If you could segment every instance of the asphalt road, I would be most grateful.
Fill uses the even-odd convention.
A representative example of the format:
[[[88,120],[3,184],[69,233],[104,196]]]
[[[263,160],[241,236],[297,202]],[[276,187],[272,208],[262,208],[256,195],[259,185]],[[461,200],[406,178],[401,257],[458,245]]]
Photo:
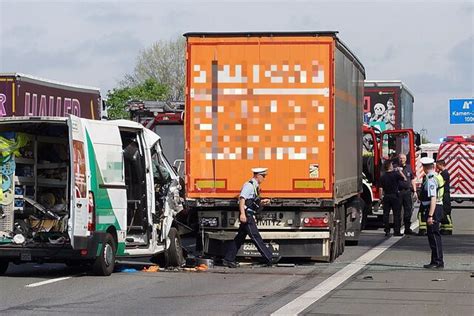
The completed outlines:
[[[155,272],[114,273],[111,277],[98,277],[89,275],[83,271],[69,268],[60,264],[11,266],[6,275],[0,278],[0,314],[12,315],[91,314],[127,315],[131,314],[158,315],[189,315],[270,314],[285,306],[294,304],[296,298],[318,286],[323,285],[358,258],[371,252],[387,241],[380,229],[363,232],[359,246],[347,247],[343,255],[332,264],[308,262],[299,262],[293,267],[263,267],[256,264],[243,266],[237,269],[217,267],[206,272]],[[442,271],[426,271],[420,267],[429,261],[429,250],[426,237],[406,236],[402,238],[355,274],[344,280],[340,286],[303,310],[302,314],[319,315],[337,314],[364,315],[472,315],[474,310],[474,252],[474,206],[453,210],[455,229],[454,236],[444,236],[446,269]],[[47,285],[38,282],[56,281]]]

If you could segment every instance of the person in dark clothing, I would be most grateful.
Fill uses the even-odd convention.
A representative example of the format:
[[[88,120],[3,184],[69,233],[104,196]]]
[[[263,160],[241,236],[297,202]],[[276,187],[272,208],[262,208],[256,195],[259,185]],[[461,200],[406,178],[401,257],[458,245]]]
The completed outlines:
[[[400,167],[395,171],[391,160],[384,161],[384,168],[385,172],[380,179],[380,196],[382,197],[383,211],[383,218],[385,230],[385,236],[390,237],[390,225],[389,218],[390,210],[393,210],[394,222],[394,236],[402,236],[400,231],[401,225],[401,205],[399,197],[399,182],[407,180]]]
[[[410,227],[411,225],[411,219],[413,212],[413,195],[416,195],[415,191],[416,187],[415,178],[413,173],[412,168],[407,162],[407,157],[403,154],[399,154],[399,165],[402,169],[402,173],[406,176],[406,180],[399,181],[399,188],[401,205],[403,208],[403,218],[405,230],[405,234],[410,235],[414,234]]]
[[[443,177],[444,181],[444,192],[442,200],[443,206],[443,216],[440,223],[440,233],[443,235],[452,235],[453,229],[453,224],[451,214],[452,206],[451,208],[450,187],[450,176],[449,172],[446,167],[446,163],[445,160],[438,160],[436,163],[436,168],[438,173]]]

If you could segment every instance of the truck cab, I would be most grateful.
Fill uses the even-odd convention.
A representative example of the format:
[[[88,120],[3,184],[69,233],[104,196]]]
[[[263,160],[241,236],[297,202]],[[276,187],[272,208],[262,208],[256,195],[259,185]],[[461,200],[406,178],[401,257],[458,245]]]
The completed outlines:
[[[385,160],[389,160],[397,159],[398,155],[404,153],[407,157],[407,163],[411,166],[413,174],[416,174],[415,160],[417,147],[419,144],[419,136],[411,129],[401,129],[387,130],[382,132],[376,127],[365,125],[363,127],[363,140],[362,144],[363,148],[362,152],[363,158],[363,190],[361,196],[365,204],[363,212],[362,225],[364,228],[369,217],[376,217],[377,221],[381,221],[383,214],[379,192],[379,180],[382,173],[382,167]]]
[[[123,120],[115,121],[97,121],[80,118],[72,115],[67,118],[35,117],[16,117],[1,119],[0,124],[0,145],[2,149],[0,164],[2,172],[2,190],[0,228],[0,272],[4,273],[10,262],[18,264],[26,262],[63,262],[67,264],[88,263],[97,275],[111,275],[117,257],[150,257],[167,252],[170,264],[179,265],[183,260],[179,237],[173,219],[183,208],[180,193],[179,177],[164,156],[159,136],[137,123]]]

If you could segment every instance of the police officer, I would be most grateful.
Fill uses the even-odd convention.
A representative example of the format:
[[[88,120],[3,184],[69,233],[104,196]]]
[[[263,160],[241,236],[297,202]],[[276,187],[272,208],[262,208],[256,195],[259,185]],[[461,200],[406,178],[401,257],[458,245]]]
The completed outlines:
[[[407,235],[411,235],[415,233],[410,229],[411,225],[411,219],[413,211],[413,195],[415,195],[415,189],[416,187],[415,178],[413,174],[411,166],[407,162],[407,158],[405,154],[399,154],[399,165],[402,169],[402,173],[406,176],[406,180],[399,180],[399,195],[401,203],[404,213],[403,217],[405,230],[403,231]]]
[[[418,236],[425,236],[427,231],[426,218],[425,211],[426,213],[426,208],[420,202],[417,217],[419,223],[418,232]],[[422,187],[419,188],[418,197],[422,196],[421,195]],[[424,175],[422,179],[422,183],[425,183],[426,179],[426,175]]]
[[[421,205],[425,208],[425,218],[427,226],[427,234],[429,243],[431,250],[431,259],[430,263],[423,266],[424,268],[431,269],[440,269],[444,268],[442,245],[441,236],[439,226],[443,211],[442,206],[443,187],[444,183],[440,183],[441,179],[436,175],[433,158],[423,157],[421,160],[426,177],[421,187],[420,197],[419,197]]]
[[[390,238],[390,223],[389,218],[390,210],[393,210],[394,222],[394,236],[402,236],[400,231],[401,225],[401,205],[399,197],[399,181],[407,181],[405,176],[402,172],[400,167],[394,170],[392,161],[387,159],[384,163],[385,172],[380,179],[380,196],[382,196],[383,212],[383,218],[385,230],[385,236]]]
[[[441,220],[440,227],[440,233],[443,235],[452,235],[453,229],[453,224],[451,214],[452,206],[451,208],[450,187],[450,176],[449,172],[446,167],[446,161],[441,159],[436,161],[436,167],[437,171],[442,177],[444,181],[443,207],[443,216]]]
[[[231,268],[235,268],[238,266],[235,260],[238,251],[244,242],[247,235],[248,235],[260,253],[264,258],[267,265],[271,266],[274,261],[272,261],[272,253],[265,245],[258,230],[254,216],[259,209],[261,205],[267,205],[270,203],[270,199],[260,199],[260,185],[264,180],[267,174],[267,168],[252,168],[253,178],[244,184],[241,191],[239,199],[239,203],[240,217],[239,215],[240,224],[238,232],[234,240],[229,243],[225,256],[223,260],[223,265]]]

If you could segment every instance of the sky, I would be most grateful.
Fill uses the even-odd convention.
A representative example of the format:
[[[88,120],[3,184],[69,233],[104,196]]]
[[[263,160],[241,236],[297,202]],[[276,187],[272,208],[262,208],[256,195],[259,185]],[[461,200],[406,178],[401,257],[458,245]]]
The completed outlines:
[[[474,125],[449,125],[449,99],[474,97],[474,1],[390,1],[386,0],[372,1],[231,1],[105,1],[44,1],[0,0],[0,72],[19,72],[55,80],[101,88],[103,97],[123,79],[124,75],[132,72],[140,51],[150,46],[156,41],[174,39],[187,32],[262,31],[316,31],[333,30],[339,32],[339,36],[363,63],[368,80],[402,80],[414,94],[414,128],[419,131],[423,128],[432,142],[439,142],[439,138],[449,135],[474,133]]]

